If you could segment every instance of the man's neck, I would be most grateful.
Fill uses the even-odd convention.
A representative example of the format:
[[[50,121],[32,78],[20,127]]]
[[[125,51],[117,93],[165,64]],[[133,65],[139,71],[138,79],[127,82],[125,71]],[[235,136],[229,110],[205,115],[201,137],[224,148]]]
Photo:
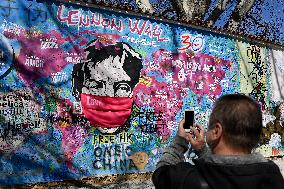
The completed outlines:
[[[223,149],[221,150],[214,150],[213,153],[219,155],[243,155],[250,154],[246,151],[239,150],[227,149]]]
[[[222,155],[241,155],[250,154],[250,152],[246,150],[240,148],[236,148],[225,144],[223,143],[219,143],[213,150],[212,148],[212,152],[213,154]]]

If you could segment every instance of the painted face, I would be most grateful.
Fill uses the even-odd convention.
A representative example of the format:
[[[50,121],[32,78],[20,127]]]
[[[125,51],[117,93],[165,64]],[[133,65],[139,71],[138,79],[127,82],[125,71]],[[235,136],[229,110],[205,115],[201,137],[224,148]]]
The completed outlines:
[[[120,56],[110,57],[102,62],[96,63],[89,63],[87,66],[91,73],[91,77],[85,79],[84,83],[84,87],[82,89],[82,93],[95,95],[99,96],[120,97],[132,97],[132,90],[129,84],[131,79],[126,73],[123,68],[123,62],[120,61]]]
[[[140,70],[142,67],[142,62],[139,54],[137,53],[126,44],[122,44],[119,46],[110,46],[102,48],[102,53],[100,48],[91,49],[91,51],[86,53],[90,55],[93,51],[92,57],[88,55],[89,60],[83,63],[82,70],[84,70],[81,77],[82,81],[82,90],[80,96],[83,113],[86,118],[90,121],[92,125],[98,128],[102,133],[111,133],[116,131],[118,127],[123,126],[131,114],[133,100],[132,96],[133,96],[132,90],[134,86],[138,81],[140,74]]]

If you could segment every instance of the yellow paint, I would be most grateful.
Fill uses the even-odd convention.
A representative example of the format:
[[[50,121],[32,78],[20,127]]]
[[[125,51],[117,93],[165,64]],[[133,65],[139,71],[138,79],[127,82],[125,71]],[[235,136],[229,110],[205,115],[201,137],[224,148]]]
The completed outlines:
[[[147,153],[145,152],[137,152],[132,155],[132,159],[136,167],[141,170],[144,169],[148,162],[148,158],[149,158]]]
[[[150,87],[152,83],[152,78],[148,77],[147,77],[143,76],[145,77],[139,78],[139,83],[144,85]]]

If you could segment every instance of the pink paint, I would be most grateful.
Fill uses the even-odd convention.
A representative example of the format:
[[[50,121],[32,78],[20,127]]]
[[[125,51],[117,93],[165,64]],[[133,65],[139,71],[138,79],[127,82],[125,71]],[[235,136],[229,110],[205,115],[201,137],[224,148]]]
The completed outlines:
[[[69,16],[65,17],[63,15],[63,10],[64,6],[62,5],[60,5],[58,9],[57,16],[57,17],[59,20],[59,21],[63,22],[67,22],[68,25],[75,25],[80,21],[79,18],[79,14],[78,16],[79,11],[78,10],[74,10],[68,11],[68,14],[67,15]]]
[[[49,77],[52,73],[59,72],[68,64],[64,59],[65,53],[63,49],[59,48],[50,48],[42,49],[41,47],[42,43],[41,39],[48,39],[53,35],[47,34],[40,34],[34,37],[27,37],[27,32],[23,32],[20,36],[13,37],[18,40],[21,45],[21,48],[15,64],[17,71],[20,77],[25,81],[27,85],[32,86],[35,80],[44,77]],[[63,41],[59,40],[59,41],[55,42],[60,46]]]
[[[94,35],[98,38],[99,42],[103,44],[103,45],[107,45],[114,44],[121,38],[121,36],[116,34],[110,34],[98,33]]]
[[[66,158],[66,162],[69,169],[74,170],[72,161],[74,156],[82,145],[84,140],[87,136],[87,132],[86,128],[84,124],[76,125],[74,125],[74,121],[72,119],[73,106],[71,101],[66,99],[57,99],[56,103],[57,105],[57,121],[53,123],[55,124],[53,126],[61,131],[62,135],[62,140],[61,147],[64,154]]]
[[[87,14],[84,21],[84,19],[82,15],[79,19],[79,24],[80,26],[89,27],[91,25],[90,22],[90,18]]]
[[[72,170],[73,169],[73,165],[72,161],[74,156],[78,151],[82,145],[84,140],[87,136],[87,134],[86,130],[83,126],[79,125],[71,125],[73,126],[65,127],[59,127],[60,130],[62,134],[62,150],[64,153],[66,157],[67,163],[68,168]]]
[[[130,18],[129,21],[129,28],[132,33],[136,33],[140,35],[142,35],[142,33],[147,23],[147,21],[143,21],[142,26],[139,26],[140,22],[140,20],[138,20],[132,21]]]
[[[116,30],[121,32],[123,29],[122,21],[121,19],[111,18],[103,18],[102,14],[98,13],[93,13],[89,15],[84,14],[78,10],[70,10],[64,11],[65,6],[61,5],[60,5],[57,12],[57,16],[58,20],[65,23],[69,26],[69,25],[83,27],[100,26],[104,28],[116,29]],[[66,15],[63,14],[66,13]]]
[[[40,78],[45,77],[50,77],[52,73],[60,72],[67,64],[71,64],[66,59],[69,55],[67,54],[77,54],[78,58],[84,57],[84,51],[82,46],[86,45],[89,41],[81,35],[76,35],[65,37],[62,36],[59,32],[54,30],[50,31],[46,34],[27,30],[28,31],[22,30],[19,36],[9,32],[5,32],[4,34],[7,38],[14,39],[18,40],[21,46],[20,52],[16,59],[15,66],[17,70],[17,73],[22,80],[29,86],[33,86],[35,81]],[[75,45],[67,52],[60,47],[65,43],[70,43],[80,38],[80,46]],[[42,48],[42,43],[49,40],[52,41],[58,48]],[[117,40],[119,37],[116,35],[112,36],[111,34],[110,40]],[[90,33],[87,29],[85,33]]]
[[[155,113],[164,112],[166,116],[162,118],[166,122],[174,120],[176,113],[182,108],[182,100],[186,97],[186,93],[185,89],[188,88],[194,92],[197,96],[199,103],[204,95],[206,95],[212,99],[221,94],[222,90],[220,83],[225,76],[225,73],[222,69],[223,66],[231,67],[231,62],[208,55],[200,53],[195,54],[181,53],[173,53],[164,49],[160,49],[153,53],[153,60],[146,62],[145,68],[142,71],[142,76],[147,77],[147,73],[150,71],[156,75],[150,77],[152,81],[150,87],[140,82],[135,88],[133,92],[136,97],[135,101],[138,106],[145,106],[145,96],[151,96],[146,99],[150,100],[149,105],[155,108]],[[159,127],[157,132],[162,138],[166,138],[171,134],[171,129]],[[166,83],[165,81],[157,81],[157,77],[166,78],[167,74],[171,75],[172,79],[170,83]],[[181,79],[181,75],[182,73],[186,75],[183,81]],[[156,68],[151,68],[151,64],[158,65]]]
[[[153,30],[153,32],[152,33],[153,24],[149,22],[146,20],[137,20],[133,21],[132,19],[129,19],[129,28],[132,33],[136,33],[140,35],[147,35],[151,38],[156,37],[159,42],[164,41],[168,41],[168,38],[163,38],[162,35],[163,31],[160,27],[160,25],[156,25]]]
[[[124,124],[127,120],[131,114],[131,110],[133,102],[133,98],[127,97],[117,97],[99,96],[81,93],[81,102],[83,110],[83,113],[85,116],[90,122],[94,127],[113,128],[115,128],[124,125]]]

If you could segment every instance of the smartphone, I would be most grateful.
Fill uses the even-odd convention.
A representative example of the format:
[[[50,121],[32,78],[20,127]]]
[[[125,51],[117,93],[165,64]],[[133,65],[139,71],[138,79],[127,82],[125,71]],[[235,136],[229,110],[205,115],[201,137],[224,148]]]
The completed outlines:
[[[191,132],[193,131],[189,128],[192,127],[193,127],[194,123],[194,110],[185,110],[185,121],[184,128],[186,132]]]

